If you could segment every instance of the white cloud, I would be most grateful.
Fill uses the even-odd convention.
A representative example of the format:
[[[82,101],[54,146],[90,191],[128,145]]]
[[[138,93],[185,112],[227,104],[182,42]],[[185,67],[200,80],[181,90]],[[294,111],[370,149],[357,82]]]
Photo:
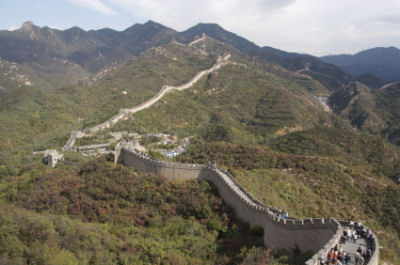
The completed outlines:
[[[375,46],[395,45],[400,43],[400,32],[398,28],[400,21],[400,0],[334,0],[228,0],[102,0],[126,10],[136,17],[142,20],[151,19],[178,30],[184,30],[200,22],[207,22],[218,23],[226,29],[243,36],[262,46],[266,45],[290,51],[305,52],[318,55],[331,53],[354,52]],[[100,2],[87,0],[82,2]]]
[[[12,26],[8,28],[9,31],[13,31],[19,29],[19,27],[17,26]]]
[[[115,15],[118,13],[114,11],[114,10],[107,6],[99,0],[69,0],[70,2],[74,4],[82,7],[91,9],[103,13],[101,14],[110,15]]]

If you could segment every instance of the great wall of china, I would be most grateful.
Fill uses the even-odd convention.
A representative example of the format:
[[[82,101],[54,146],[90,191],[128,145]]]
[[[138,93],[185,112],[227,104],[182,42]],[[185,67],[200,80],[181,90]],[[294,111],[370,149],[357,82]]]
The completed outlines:
[[[247,222],[252,226],[257,225],[264,229],[264,245],[280,249],[293,249],[297,247],[302,251],[310,250],[315,253],[305,264],[310,265],[320,265],[320,257],[326,257],[328,251],[338,243],[343,232],[343,228],[349,226],[350,222],[340,221],[333,218],[319,218],[307,219],[281,218],[282,211],[265,205],[252,196],[234,179],[230,173],[214,165],[187,164],[163,161],[155,159],[137,150],[130,143],[118,143],[115,148],[115,163],[122,163],[138,170],[164,176],[170,179],[176,178],[185,180],[194,179],[201,181],[208,181],[216,186],[221,197],[228,205],[234,209],[236,215],[241,219]],[[230,54],[219,58],[213,66],[196,74],[189,82],[177,87],[165,86],[153,97],[149,100],[132,108],[121,110],[118,114],[101,124],[88,129],[86,132],[78,131],[71,132],[71,136],[62,150],[72,150],[76,139],[110,127],[117,122],[128,117],[129,115],[150,107],[158,101],[167,93],[174,90],[180,91],[190,87],[204,76],[218,69],[227,63]],[[372,233],[372,255],[365,264],[370,265],[378,265],[379,255],[379,244],[376,236]],[[206,38],[204,34],[202,38],[191,42],[190,46]]]
[[[343,227],[349,225],[349,222],[339,221],[333,218],[319,218],[309,219],[281,218],[282,211],[265,205],[256,199],[249,193],[232,177],[230,173],[214,165],[187,164],[171,162],[167,162],[155,159],[135,149],[134,146],[128,143],[120,143],[116,146],[115,153],[115,163],[122,163],[138,170],[159,175],[163,175],[169,179],[174,179],[208,181],[217,187],[219,193],[222,198],[229,206],[233,208],[237,217],[247,222],[252,226],[257,225],[264,229],[264,245],[280,249],[293,249],[297,247],[303,252],[309,250],[315,253],[306,263],[308,265],[319,265],[321,256],[326,257],[329,250],[339,243],[343,231]],[[377,265],[379,257],[379,245],[376,237],[373,233],[373,250],[371,258],[364,264],[373,265]]]
[[[97,132],[107,128],[111,128],[114,124],[121,120],[126,119],[130,115],[150,107],[160,100],[163,96],[169,92],[176,90],[177,91],[181,91],[188,88],[192,86],[204,76],[218,69],[227,63],[228,59],[232,56],[229,53],[224,56],[218,58],[214,65],[210,68],[199,72],[195,75],[187,82],[179,86],[172,86],[164,85],[158,93],[150,99],[145,102],[133,107],[129,109],[121,109],[118,114],[112,117],[108,120],[100,124],[86,130],[84,130],[88,132],[78,131],[72,131],[69,138],[67,142],[62,149],[62,151],[72,150],[76,139],[86,136],[89,136]]]

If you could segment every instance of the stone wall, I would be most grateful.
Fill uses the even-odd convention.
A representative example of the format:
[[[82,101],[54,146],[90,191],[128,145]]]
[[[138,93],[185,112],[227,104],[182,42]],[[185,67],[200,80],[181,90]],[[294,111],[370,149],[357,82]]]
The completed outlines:
[[[197,179],[201,181],[208,181],[216,186],[221,197],[235,212],[236,216],[253,226],[257,225],[264,229],[264,242],[266,246],[282,249],[293,249],[297,247],[303,252],[309,250],[315,252],[314,256],[305,264],[309,265],[315,265],[319,264],[318,258],[321,256],[325,257],[329,250],[335,246],[339,241],[342,233],[342,226],[338,221],[333,218],[328,218],[300,219],[290,218],[284,219],[280,217],[280,210],[264,205],[245,190],[228,172],[213,165],[203,165],[168,162],[155,159],[135,149],[132,144],[120,144],[116,145],[115,154],[115,162],[124,164],[133,167],[138,170],[159,175],[163,175],[169,179]],[[377,265],[378,258],[379,254],[378,249],[378,243],[375,237],[375,248],[372,256],[368,264]]]
[[[214,71],[218,69],[226,63],[231,56],[230,54],[227,54],[223,57],[219,57],[212,67],[208,69],[200,71],[196,74],[187,82],[179,86],[173,86],[163,85],[160,91],[154,96],[145,102],[142,103],[129,109],[121,109],[118,114],[117,114],[108,120],[103,123],[88,129],[87,131],[91,134],[96,132],[107,128],[111,128],[115,123],[128,117],[129,114],[132,114],[150,107],[160,100],[164,95],[174,90],[181,91],[190,87],[198,81],[201,77]]]
[[[129,144],[125,144],[122,148],[121,144],[117,144],[115,151],[115,163],[121,162],[128,166],[133,167],[138,170],[159,175],[164,175],[168,180],[175,179],[199,179],[200,175],[202,171],[205,167],[204,165],[188,164],[169,162],[167,162],[155,159],[135,149],[133,145]]]
[[[226,172],[218,168],[209,167],[205,167],[200,176],[199,180],[206,180],[212,182],[218,189],[220,195],[226,203],[234,209],[236,216],[243,220],[248,222],[252,226],[257,225],[264,228],[264,241],[265,245],[280,249],[293,249],[297,247],[304,251],[310,250],[316,252],[338,232],[339,226],[337,222],[333,219],[310,219],[306,220],[292,219],[284,219],[279,217],[279,210],[265,206],[257,201],[253,201],[247,194],[242,187],[237,185]]]
[[[127,109],[120,109],[118,114],[115,115],[106,121],[102,123],[91,128],[85,129],[85,131],[72,131],[69,138],[66,143],[62,149],[63,151],[74,150],[74,145],[77,138],[81,138],[85,136],[90,136],[97,132],[105,129],[110,128],[119,121],[126,119],[128,119],[129,115],[133,114],[140,111],[150,107],[160,100],[164,95],[174,90],[181,91],[188,88],[192,86],[204,76],[216,70],[225,65],[231,56],[230,54],[227,54],[222,57],[219,57],[212,67],[208,69],[200,71],[196,74],[187,82],[179,86],[173,86],[163,85],[160,91],[154,96],[145,102],[131,108]]]

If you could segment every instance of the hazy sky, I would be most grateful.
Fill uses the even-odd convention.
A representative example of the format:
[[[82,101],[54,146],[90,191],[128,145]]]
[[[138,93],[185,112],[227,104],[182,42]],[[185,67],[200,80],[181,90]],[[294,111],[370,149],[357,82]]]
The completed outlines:
[[[19,28],[24,21],[32,21],[37,25],[64,29],[74,26],[78,26],[84,29],[97,29],[105,27],[122,30],[136,23],[143,23],[150,19],[177,30],[182,31],[200,22],[217,23],[226,29],[244,37],[261,46],[270,46],[288,51],[302,52],[317,55],[321,55],[341,53],[354,53],[361,50],[378,46],[400,46],[400,0],[203,0],[199,1],[189,0],[0,0],[0,28],[10,30]]]

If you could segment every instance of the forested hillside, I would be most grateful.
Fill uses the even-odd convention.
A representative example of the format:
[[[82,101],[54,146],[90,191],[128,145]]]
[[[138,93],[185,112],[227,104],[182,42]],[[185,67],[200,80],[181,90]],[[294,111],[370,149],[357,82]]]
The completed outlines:
[[[110,132],[126,131],[143,135],[161,133],[191,140],[184,152],[176,158],[166,158],[155,150],[148,151],[156,157],[190,163],[206,163],[214,161],[223,168],[229,170],[242,185],[264,203],[286,210],[294,217],[334,217],[340,220],[359,220],[377,234],[381,245],[380,260],[389,264],[399,264],[400,242],[400,210],[399,88],[397,82],[377,89],[381,80],[366,76],[362,84],[336,66],[324,63],[315,57],[289,53],[268,47],[262,48],[213,24],[201,24],[180,33],[152,21],[120,32],[109,29],[88,32],[77,28],[61,31],[25,24],[19,31],[0,31],[0,210],[0,264],[303,264],[311,253],[281,252],[263,247],[261,228],[251,228],[237,220],[210,183],[168,181],[164,178],[146,174],[110,162],[111,156],[92,159],[75,152],[64,153],[65,158],[78,164],[66,165],[59,163],[54,169],[44,166],[40,156],[31,154],[34,150],[61,149],[72,130],[84,130],[108,120],[120,110],[133,107],[155,96],[164,85],[176,86],[185,83],[199,72],[212,66],[219,56],[230,54],[229,60],[220,68],[204,76],[184,91],[171,91],[149,108],[139,112],[94,135],[93,139],[106,139]],[[15,47],[15,53],[7,54],[7,48]],[[191,45],[186,44],[203,36],[201,40]],[[91,142],[89,137],[81,139],[81,143]],[[16,52],[22,47],[26,47],[25,53]]]
[[[217,263],[230,264],[250,264],[254,260],[261,262],[275,259],[273,255],[262,247],[262,230],[251,229],[245,224],[235,219],[233,214],[218,196],[215,188],[205,182],[168,182],[165,178],[136,172],[123,166],[115,166],[103,159],[83,164],[77,168],[62,166],[53,171],[39,164],[33,164],[15,180],[3,179],[0,184],[1,202],[0,228],[2,239],[0,243],[0,261],[4,264],[213,264]],[[284,260],[288,257],[282,256],[277,259]]]

